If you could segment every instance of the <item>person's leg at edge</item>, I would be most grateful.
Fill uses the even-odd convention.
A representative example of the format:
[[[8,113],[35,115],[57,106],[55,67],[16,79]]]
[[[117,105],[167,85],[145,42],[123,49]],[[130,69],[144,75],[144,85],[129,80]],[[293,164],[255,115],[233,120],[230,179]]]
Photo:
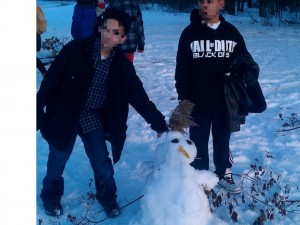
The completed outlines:
[[[39,70],[42,75],[42,76],[46,76],[45,75],[47,71],[41,60],[37,57],[36,58],[36,65],[38,70]]]
[[[60,205],[60,201],[62,196],[64,192],[64,180],[62,176],[66,163],[71,155],[76,138],[76,134],[65,152],[60,150],[53,146],[49,144],[49,152],[47,164],[47,170],[46,175],[43,180],[43,185],[40,196],[43,202],[44,207],[47,214],[53,216],[62,214],[62,206]],[[55,212],[55,209],[61,211],[61,212]]]

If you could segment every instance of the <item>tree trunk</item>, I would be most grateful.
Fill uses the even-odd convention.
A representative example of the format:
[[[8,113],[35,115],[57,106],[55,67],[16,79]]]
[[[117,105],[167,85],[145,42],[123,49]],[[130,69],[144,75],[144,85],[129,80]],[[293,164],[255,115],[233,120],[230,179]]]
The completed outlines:
[[[179,11],[184,11],[184,0],[179,0],[178,5],[179,3],[178,7]]]
[[[226,1],[225,2],[225,9],[227,13],[231,15],[235,15],[235,0],[228,0]]]
[[[244,12],[244,1],[246,0],[238,0],[238,4],[237,9],[238,12]]]
[[[248,8],[252,8],[252,0],[247,0],[248,6]]]
[[[266,14],[267,10],[267,0],[260,0],[259,3],[259,17],[266,17],[267,13]]]

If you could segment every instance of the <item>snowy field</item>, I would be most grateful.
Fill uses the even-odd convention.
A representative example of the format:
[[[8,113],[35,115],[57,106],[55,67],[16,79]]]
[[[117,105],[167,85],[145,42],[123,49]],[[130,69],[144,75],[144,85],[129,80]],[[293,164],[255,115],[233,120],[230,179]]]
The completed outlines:
[[[293,225],[300,224],[300,209],[299,205],[300,197],[299,189],[300,183],[300,129],[278,132],[282,128],[284,123],[290,124],[289,128],[300,124],[300,27],[275,26],[264,26],[252,23],[249,17],[233,17],[225,15],[226,20],[234,24],[240,31],[244,37],[249,51],[261,69],[259,80],[267,102],[268,107],[266,111],[260,114],[252,114],[248,116],[240,132],[232,134],[230,147],[234,158],[233,172],[238,183],[242,181],[245,204],[242,200],[242,195],[226,197],[226,192],[218,187],[214,190],[219,195],[223,195],[223,201],[219,207],[210,206],[214,212],[211,220],[206,222],[210,225],[223,224],[252,224],[260,214],[260,209],[273,211],[274,219],[263,224],[285,224]],[[61,202],[64,208],[64,215],[59,219],[54,219],[45,215],[39,195],[42,187],[42,180],[45,175],[48,150],[47,144],[38,131],[36,137],[36,224],[84,224],[79,222],[82,217],[92,220],[89,224],[118,225],[138,224],[142,216],[141,207],[142,198],[124,208],[120,217],[115,219],[107,219],[99,223],[105,216],[99,204],[87,199],[87,193],[96,193],[93,184],[89,185],[93,176],[88,159],[84,151],[81,141],[77,140],[74,150],[64,172],[65,186],[65,191]],[[145,52],[141,54],[136,54],[134,64],[137,71],[151,100],[155,103],[160,111],[168,118],[173,108],[177,105],[174,75],[178,40],[182,31],[189,23],[189,14],[177,14],[151,10],[144,10],[143,15],[146,41]],[[118,202],[122,206],[143,195],[148,178],[152,174],[155,167],[155,152],[158,142],[156,135],[139,115],[131,108],[128,123],[127,139],[120,162],[115,167],[115,177],[118,189]],[[48,22],[47,32],[42,36],[42,40],[55,36],[61,39],[70,39],[71,21],[74,3],[63,5],[57,2],[38,1],[43,9]],[[274,194],[276,191],[286,199],[286,215],[282,216],[277,208],[273,210],[267,204],[275,206],[271,202],[265,203],[269,193]],[[262,189],[256,193],[251,186],[255,179],[255,174],[267,183],[272,177],[277,182],[261,196]],[[237,213],[237,223],[230,218],[234,213],[230,215],[230,202],[233,206],[233,211]],[[36,75],[36,90],[38,90],[42,77],[37,70]],[[177,224],[170,220],[171,225],[190,225],[188,224]],[[253,196],[257,196],[261,200],[253,201]],[[22,224],[21,218],[15,217],[16,221],[20,220],[18,224]],[[211,156],[210,169],[214,170]],[[39,56],[45,56],[48,52],[41,52]],[[156,204],[165,204],[162,199]],[[258,170],[253,165],[262,166]],[[261,184],[254,188],[262,188]],[[253,204],[254,210],[250,209]]]

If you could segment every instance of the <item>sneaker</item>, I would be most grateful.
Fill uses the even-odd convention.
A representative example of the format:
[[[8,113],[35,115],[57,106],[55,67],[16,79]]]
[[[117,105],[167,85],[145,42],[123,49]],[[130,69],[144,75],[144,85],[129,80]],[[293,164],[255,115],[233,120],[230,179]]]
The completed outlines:
[[[113,202],[104,203],[100,203],[102,206],[108,217],[113,218],[117,217],[121,214],[121,210],[117,202],[115,201],[111,201]]]
[[[59,201],[43,201],[43,205],[45,210],[45,213],[50,216],[57,217],[61,216],[62,214],[63,216],[63,210],[62,206]]]
[[[230,168],[227,168],[224,176],[219,177],[219,181],[218,184],[227,190],[231,193],[237,194],[241,192],[241,188],[235,184],[234,179],[233,181],[232,173]]]

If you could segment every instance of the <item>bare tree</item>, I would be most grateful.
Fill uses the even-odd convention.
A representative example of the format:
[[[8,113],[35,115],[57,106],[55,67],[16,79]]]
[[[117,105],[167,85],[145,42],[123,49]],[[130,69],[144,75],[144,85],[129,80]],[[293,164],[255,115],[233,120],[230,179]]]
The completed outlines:
[[[266,17],[267,13],[267,1],[269,0],[259,0],[259,16],[262,17]]]
[[[235,15],[235,0],[226,0],[225,3],[225,10],[228,14],[233,15]]]
[[[238,5],[237,6],[237,10],[238,12],[242,12],[243,14],[244,10],[244,6],[245,0],[237,0]]]
[[[246,3],[249,9],[250,8],[256,7],[260,10],[258,10],[259,17],[267,18],[272,17],[282,18],[283,12],[295,13],[296,17],[299,17],[300,5],[300,0],[225,0],[225,10],[228,14],[232,15],[236,15],[236,10],[239,12],[244,12]],[[193,8],[197,7],[197,0],[139,0],[139,4],[150,4],[152,5],[157,4],[158,8],[162,10],[172,10],[184,12],[189,12]],[[105,0],[107,4],[111,0]]]

